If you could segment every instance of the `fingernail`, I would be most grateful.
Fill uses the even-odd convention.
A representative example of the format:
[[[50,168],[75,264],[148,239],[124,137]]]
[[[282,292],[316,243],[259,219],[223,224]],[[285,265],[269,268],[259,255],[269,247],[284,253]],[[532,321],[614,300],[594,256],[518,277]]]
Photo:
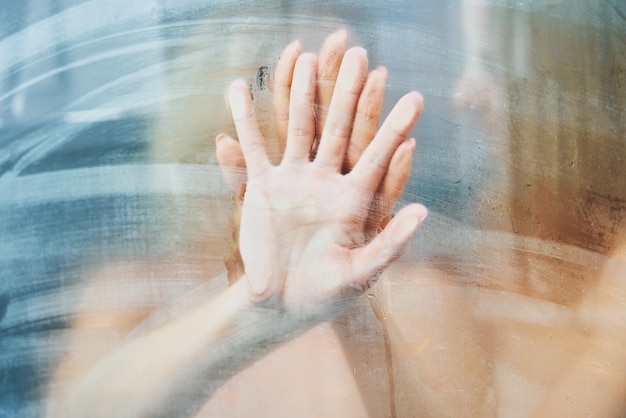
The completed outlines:
[[[403,233],[407,236],[414,234],[414,233],[418,227],[421,221],[421,219],[417,217],[407,217],[404,221],[402,225],[402,229]]]
[[[420,205],[416,205],[414,213],[412,215],[414,216],[408,216],[403,222],[402,229],[404,233],[408,236],[413,234],[416,230],[423,222],[427,215],[427,211],[425,207]]]
[[[422,223],[427,216],[428,214],[428,211],[426,207],[420,204],[416,204],[418,205],[415,205],[416,209],[416,215],[420,220]]]

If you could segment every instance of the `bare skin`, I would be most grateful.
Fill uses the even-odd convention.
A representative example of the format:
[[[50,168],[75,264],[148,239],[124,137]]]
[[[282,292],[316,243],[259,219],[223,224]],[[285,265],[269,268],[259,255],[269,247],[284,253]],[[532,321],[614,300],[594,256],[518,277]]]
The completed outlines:
[[[462,290],[449,287],[444,273],[411,265],[412,282],[440,280],[444,284],[416,292],[417,286],[402,287],[404,273],[393,272],[383,286],[377,286],[370,300],[348,296],[358,293],[354,288],[335,288],[342,300],[351,302],[327,305],[328,311],[306,312],[308,319],[321,316],[328,319],[348,306],[348,312],[339,321],[323,322],[310,331],[275,348],[272,352],[238,373],[237,378],[226,381],[229,371],[205,380],[201,390],[191,390],[182,385],[178,392],[194,393],[195,399],[209,400],[199,412],[200,416],[302,416],[313,414],[326,417],[397,416],[418,413],[422,416],[490,416],[492,407],[483,352]],[[97,308],[103,295],[121,285],[132,294],[144,295],[146,289],[166,278],[180,276],[175,264],[164,260],[162,265],[111,266],[92,277],[83,297],[81,313],[74,323],[70,352],[59,368],[53,388],[56,397],[66,397],[97,364],[102,371],[113,353],[134,340],[135,329],[155,311],[172,302],[171,297],[158,304],[145,295],[146,302],[118,306],[104,310]],[[323,46],[317,66],[317,97],[306,108],[316,107],[315,132],[312,148],[316,151],[322,135],[319,117],[330,107],[331,93],[339,81],[339,70],[344,60],[357,77],[342,79],[361,87],[351,130],[345,128],[339,141],[348,142],[340,173],[349,173],[377,132],[387,72],[382,66],[367,74],[367,58],[361,49],[345,51],[346,33],[341,31],[330,36]],[[371,240],[389,221],[391,212],[410,173],[414,141],[408,139],[397,148],[367,212],[362,236],[355,239]],[[302,51],[298,41],[285,48],[277,67],[272,86],[278,134],[268,138],[267,149],[280,148],[277,164],[284,152],[288,129],[288,123],[280,124],[281,117],[289,119],[293,73]],[[246,180],[246,164],[239,141],[221,134],[216,141],[217,155],[225,177],[235,189]],[[184,280],[189,291],[224,270],[220,262],[190,270]],[[229,268],[229,280],[234,284],[244,273],[243,261],[239,258]],[[97,334],[99,339],[93,350],[81,340],[81,334],[93,335],[93,329],[111,330]],[[459,346],[464,349],[446,353],[446,367],[441,367],[438,346]],[[416,333],[425,336],[432,344],[411,341]],[[445,311],[432,303],[442,297],[447,301]],[[229,360],[243,369],[248,359]],[[354,331],[351,317],[366,326]],[[179,406],[198,402],[191,398],[180,399]],[[150,342],[167,347],[171,344],[164,339]],[[97,399],[85,397],[85,408],[89,399],[99,405]],[[284,392],[291,395],[274,403]],[[243,199],[243,189],[239,186],[238,198]],[[401,293],[394,292],[397,280]],[[123,393],[134,388],[119,388]],[[160,400],[155,395],[151,399],[156,403]],[[298,167],[308,160],[300,159]],[[142,303],[147,308],[137,310]],[[117,377],[109,377],[114,384]],[[167,394],[160,401],[167,402]],[[176,360],[175,351],[170,358]]]
[[[341,174],[349,138],[365,78],[361,71],[353,72],[353,63],[362,68],[361,51],[354,49],[355,61],[348,60],[347,69],[338,73],[336,92],[330,103],[328,115],[315,158],[311,159],[310,150],[315,139],[316,123],[311,100],[316,96],[315,86],[317,58],[309,54],[300,55],[295,64],[289,104],[289,119],[285,157],[277,167],[270,164],[255,118],[247,86],[240,82],[233,83],[229,92],[232,111],[247,169],[248,189],[243,204],[240,240],[245,274],[236,284],[192,310],[147,333],[101,353],[64,362],[58,373],[59,379],[49,413],[53,416],[174,416],[193,415],[227,378],[286,339],[290,338],[322,320],[332,318],[374,282],[380,272],[401,255],[426,215],[426,209],[420,205],[407,206],[378,234],[367,231],[369,213],[377,211],[376,195],[389,181],[385,176],[393,160],[414,149],[414,142],[406,139],[422,110],[421,96],[412,92],[400,100],[350,173]],[[132,327],[133,318],[121,317],[112,322]],[[393,191],[402,190],[403,184],[391,184]],[[335,199],[327,199],[330,190]]]
[[[379,67],[366,75],[368,63],[366,54],[353,48],[344,63],[351,65],[350,71],[355,71],[355,79],[360,91],[353,123],[350,130],[342,135],[348,138],[347,152],[342,165],[342,172],[346,173],[352,170],[358,160],[377,132],[384,95],[387,72],[384,67]],[[338,31],[327,38],[321,50],[317,68],[316,99],[314,104],[316,111],[315,123],[316,135],[312,148],[316,149],[321,136],[341,65],[344,60],[346,37],[345,31]],[[282,157],[284,151],[288,130],[288,123],[290,111],[291,82],[296,61],[302,51],[298,41],[294,41],[284,49],[276,68],[273,86],[273,99],[276,128],[276,137],[271,145],[277,143]],[[395,155],[377,196],[377,200],[382,207],[368,219],[368,228],[377,228],[381,222],[386,221],[402,192],[400,184],[404,185],[410,173],[413,149],[406,143],[399,152]],[[216,142],[217,158],[227,181],[235,188],[244,181],[246,169],[244,157],[239,142],[227,135],[219,135]]]
[[[374,313],[384,329],[377,328],[360,339],[378,340],[377,334],[384,333],[388,353],[381,352],[373,359],[366,359],[364,352],[373,352],[376,344],[362,349],[350,346],[343,356],[356,358],[353,362],[375,362],[386,372],[376,378],[390,382],[385,394],[373,403],[386,405],[390,409],[369,414],[417,414],[421,416],[492,416],[496,408],[485,350],[464,291],[450,286],[450,282],[456,280],[444,272],[418,265],[410,265],[412,281],[416,283],[425,278],[432,282],[440,282],[442,286],[429,286],[428,291],[421,286],[398,286],[405,298],[398,300],[387,285],[374,289],[371,300]],[[374,136],[376,131],[384,94],[386,69],[379,67],[368,75],[359,98],[352,131],[344,134],[350,137],[347,154],[342,166],[342,172],[349,173]],[[339,32],[329,36],[322,49],[318,66],[317,115],[324,115],[329,106],[332,90],[337,82],[340,60],[353,67],[351,73],[359,74],[358,79],[365,79],[368,57],[356,48],[345,52],[345,33]],[[398,147],[368,214],[365,229],[366,236],[374,234],[389,221],[391,212],[400,196],[411,169],[413,140]],[[300,49],[297,42],[290,45],[284,50],[276,70],[274,89],[278,139],[287,135],[287,125],[279,123],[289,115],[289,92],[292,86],[285,78],[292,75]],[[245,172],[245,163],[240,146],[233,138],[220,137],[217,143],[218,159],[227,178],[233,173]],[[446,353],[445,367],[440,366],[441,353],[435,348],[442,345],[458,347],[461,340],[463,348]],[[410,341],[413,334],[426,335],[433,344],[427,347],[421,342],[414,344]],[[404,274],[394,273],[386,275],[388,284],[395,289],[395,284]],[[346,334],[341,324],[334,324],[329,338]],[[432,302],[441,298],[446,300],[445,306],[433,309]],[[362,388],[374,383],[364,381],[359,382]],[[320,132],[320,117],[316,121],[316,132]],[[394,369],[393,358],[402,363]],[[316,140],[311,147],[315,149],[320,138],[316,135]],[[365,317],[367,313],[362,310],[358,314]],[[388,404],[384,396],[390,397]]]

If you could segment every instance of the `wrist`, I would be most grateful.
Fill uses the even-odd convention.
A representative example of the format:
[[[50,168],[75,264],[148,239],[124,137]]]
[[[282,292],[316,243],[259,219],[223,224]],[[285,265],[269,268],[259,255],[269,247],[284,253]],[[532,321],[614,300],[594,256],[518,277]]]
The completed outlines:
[[[257,286],[251,283],[254,279],[247,274],[245,272],[233,286],[237,288],[236,291],[244,304],[249,308],[268,309],[273,311],[280,312],[282,309],[279,299],[276,295],[280,293],[280,289],[274,289],[271,285],[276,283],[270,279],[261,281],[256,279]]]
[[[237,307],[237,317],[233,327],[240,336],[248,340],[248,344],[266,347],[289,340],[312,325],[312,321],[308,321],[301,315],[285,309],[270,295],[260,295],[251,289],[245,275],[229,288],[233,302]]]

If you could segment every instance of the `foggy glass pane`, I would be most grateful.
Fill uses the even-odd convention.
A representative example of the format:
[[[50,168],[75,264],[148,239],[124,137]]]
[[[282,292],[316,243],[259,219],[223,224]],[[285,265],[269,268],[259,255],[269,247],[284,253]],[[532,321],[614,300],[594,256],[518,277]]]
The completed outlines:
[[[0,417],[45,416],[69,395],[91,409],[71,411],[77,416],[177,416],[246,417],[581,416],[605,417],[626,415],[626,122],[626,6],[620,1],[580,0],[312,1],[140,0],[4,0],[0,8]],[[237,200],[218,163],[214,138],[222,132],[237,137],[224,95],[231,81],[242,77],[249,85],[273,161],[280,161],[279,147],[273,142],[272,75],[284,47],[299,38],[305,51],[319,53],[325,38],[338,29],[347,29],[349,46],[360,45],[368,51],[369,71],[384,65],[388,73],[382,116],[406,93],[415,89],[424,96],[425,110],[412,134],[416,139],[411,175],[395,210],[415,201],[424,204],[430,212],[406,254],[381,274],[377,283],[336,318],[289,336],[259,356],[236,355],[235,372],[211,379],[199,373],[186,381],[172,375],[174,389],[141,414],[133,394],[156,383],[134,369],[118,370],[107,391],[88,383],[95,365],[113,364],[119,350],[186,316],[193,307],[214,299],[230,285],[226,265],[234,259]],[[164,362],[201,332],[191,328],[159,346],[136,355],[133,365],[160,355]]]

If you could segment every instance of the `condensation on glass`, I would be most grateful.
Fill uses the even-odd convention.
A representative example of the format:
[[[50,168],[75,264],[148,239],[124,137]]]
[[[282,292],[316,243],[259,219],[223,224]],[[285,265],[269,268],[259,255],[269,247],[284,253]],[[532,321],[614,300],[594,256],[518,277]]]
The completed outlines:
[[[323,416],[328,417],[491,416],[618,416],[626,413],[626,179],[626,8],[621,1],[520,0],[269,2],[198,0],[25,0],[0,3],[0,416],[42,416],[59,385],[58,367],[76,348],[100,357],[155,323],[177,314],[198,288],[207,295],[225,286],[223,261],[231,252],[232,191],[223,180],[214,153],[214,135],[233,131],[223,94],[232,79],[248,79],[262,119],[269,97],[259,73],[271,72],[285,44],[300,38],[306,50],[318,51],[324,38],[339,27],[350,30],[350,43],[366,47],[372,68],[384,64],[389,73],[384,112],[405,92],[418,89],[425,97],[425,112],[413,135],[418,139],[412,174],[400,204],[417,201],[429,207],[430,215],[405,256],[382,276],[377,285],[338,320],[319,326],[275,350],[232,378],[198,409],[203,416]]]

